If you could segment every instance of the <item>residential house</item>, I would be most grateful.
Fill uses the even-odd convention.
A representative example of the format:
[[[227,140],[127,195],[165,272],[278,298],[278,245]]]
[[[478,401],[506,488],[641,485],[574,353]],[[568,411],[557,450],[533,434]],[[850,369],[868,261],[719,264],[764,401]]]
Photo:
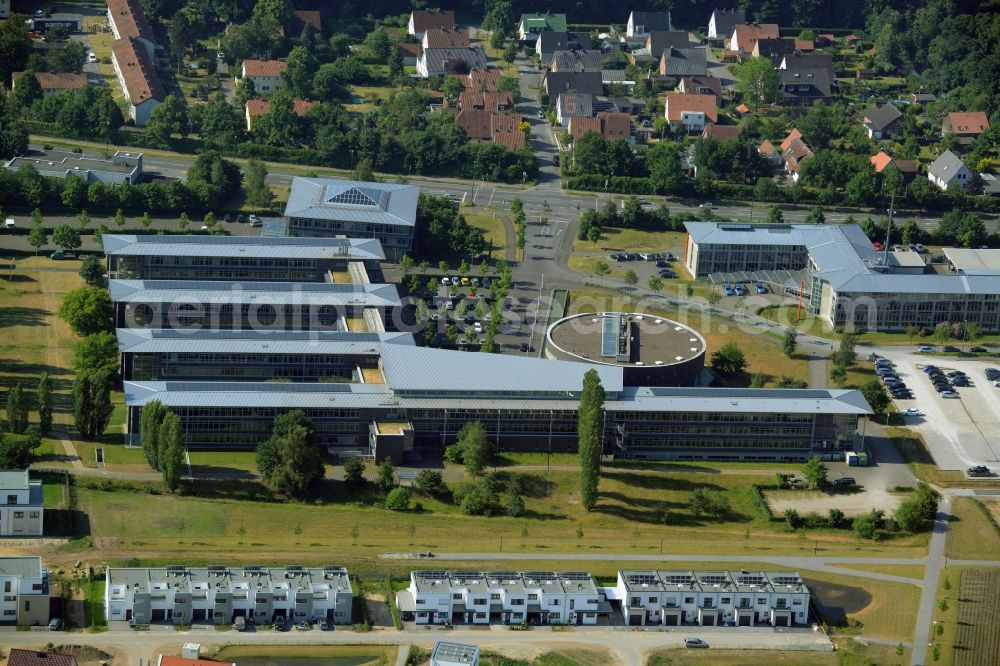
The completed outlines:
[[[421,50],[421,43],[404,42],[400,42],[395,45],[400,52],[404,65],[415,66],[416,62]]]
[[[42,481],[30,479],[28,470],[1,470],[0,478],[0,536],[11,537],[42,536],[43,532],[44,506],[42,494]]]
[[[156,666],[236,666],[235,662],[220,662],[212,660],[203,659],[193,656],[182,656],[180,657],[160,654],[156,662]],[[200,655],[201,645],[197,643],[185,643],[183,649],[183,654]]]
[[[814,154],[801,138],[794,138],[783,142],[781,156],[785,164],[785,169],[792,179],[797,182],[799,178],[799,170],[801,163]]]
[[[960,190],[964,191],[971,181],[973,175],[969,168],[965,165],[959,156],[950,150],[946,150],[943,154],[936,159],[928,168],[928,179],[942,190],[948,190],[953,184]]]
[[[430,657],[430,666],[479,666],[479,659],[480,655],[478,646],[444,641],[437,641]]]
[[[631,38],[644,37],[654,31],[668,31],[672,30],[672,24],[670,12],[642,12],[632,11],[629,16],[626,27],[626,36]]]
[[[492,113],[509,111],[513,108],[514,102],[512,93],[508,91],[500,92],[476,92],[471,90],[467,90],[459,94],[459,105],[462,110],[484,110]]]
[[[27,649],[11,648],[7,658],[7,666],[77,666],[77,662],[74,656],[60,653]]]
[[[578,116],[570,118],[568,128],[571,138],[574,142],[588,132],[594,132],[602,135],[602,123],[600,119],[596,117],[588,117]]]
[[[652,62],[659,62],[664,50],[671,48],[689,48],[690,42],[687,33],[682,31],[664,31],[656,30],[649,33],[642,48],[633,49],[631,56],[636,65]]]
[[[593,43],[588,34],[580,32],[557,32],[547,31],[538,34],[534,47],[536,52],[539,56],[540,63],[544,66],[548,66],[552,59],[553,54],[558,51],[577,50],[590,51],[593,47]]]
[[[610,141],[615,140],[622,140],[628,142],[632,140],[631,123],[630,115],[627,113],[611,111],[601,111],[597,113],[597,119],[600,124],[600,131],[606,140]]]
[[[792,52],[784,55],[779,62],[778,69],[824,69],[828,71],[831,79],[833,78],[833,73],[834,69],[832,56],[824,53],[804,53]]]
[[[603,91],[603,81],[601,72],[555,72],[549,71],[544,75],[543,84],[547,93],[551,97],[566,92],[574,92],[595,95],[601,95]]]
[[[247,131],[252,131],[255,119],[266,114],[270,112],[270,101],[263,99],[251,99],[246,102],[245,111],[246,127]],[[305,117],[306,113],[319,102],[308,100],[298,99],[293,101],[292,112],[299,117]]]
[[[790,132],[788,136],[784,139],[780,145],[782,151],[786,150],[791,144],[794,140],[799,139],[803,139],[803,135],[801,133],[797,128],[793,128]]]
[[[474,69],[461,78],[464,89],[468,91],[479,92],[495,92],[499,81],[503,75],[503,71],[499,69]]]
[[[294,10],[292,15],[291,24],[288,32],[288,36],[294,38],[300,36],[306,25],[311,26],[312,30],[318,35],[322,35],[322,21],[320,12],[313,10]]]
[[[521,129],[522,116],[517,113],[491,113],[491,140],[495,143],[511,150],[522,150],[526,144],[526,135]]]
[[[924,104],[931,103],[937,101],[936,95],[929,93],[913,93],[910,95],[910,99],[913,104]]]
[[[771,165],[776,167],[782,165],[784,161],[782,158],[781,154],[769,140],[765,139],[759,144],[757,149],[759,153],[767,158]]]
[[[605,86],[620,85],[622,86],[626,94],[630,94],[633,90],[636,84],[635,80],[627,76],[626,70],[622,69],[606,69],[601,71],[602,84]]]
[[[881,174],[893,168],[899,171],[905,182],[911,182],[917,173],[917,162],[913,160],[894,159],[884,151],[880,151],[879,153],[873,156],[869,160],[877,174]]]
[[[815,100],[826,99],[832,96],[831,79],[829,73],[826,69],[779,69],[778,73],[782,89],[782,103],[797,105],[811,105]]]
[[[173,565],[159,568],[107,568],[104,608],[106,621],[126,621],[143,625],[164,622],[176,625],[208,624],[229,625],[238,617],[259,624],[269,624],[280,619],[306,623],[322,620],[339,624],[351,624],[353,592],[347,570],[340,566],[310,567],[291,565],[282,568],[209,566],[191,567]]]
[[[998,178],[996,174],[986,172],[988,173],[981,173],[980,176],[983,182],[983,192],[985,195],[996,196],[1000,196],[1000,178]]]
[[[415,10],[411,12],[408,24],[408,34],[417,37],[417,39],[422,40],[425,33],[429,28],[450,29],[455,29],[455,19],[453,10],[427,9],[429,10]]]
[[[518,36],[520,41],[535,41],[539,33],[547,31],[558,32],[567,32],[567,24],[566,15],[562,13],[556,14],[547,12],[543,14],[539,13],[527,13],[521,15],[518,25]]]
[[[0,624],[24,626],[46,626],[50,620],[49,611],[49,575],[39,556],[20,556],[18,557],[0,557],[0,620]]]
[[[550,59],[550,69],[554,72],[602,72],[605,55],[599,50],[558,50],[553,53]]]
[[[46,95],[64,90],[76,90],[84,88],[88,85],[86,74],[61,73],[35,72],[33,76],[38,83],[43,95]],[[18,80],[24,76],[25,72],[12,72],[12,88],[16,87]]]
[[[262,95],[267,95],[281,87],[281,77],[287,66],[286,60],[269,60],[247,59],[242,62],[241,71],[241,79],[249,79],[253,84],[255,93]]]
[[[877,104],[864,110],[862,116],[863,123],[870,139],[881,140],[900,133],[900,121],[903,115],[893,104]]]
[[[954,134],[960,138],[968,138],[975,139],[990,126],[985,112],[979,111],[973,112],[951,112],[946,114],[942,123],[941,135]]]
[[[848,35],[844,38],[845,43],[849,45],[854,45],[861,41],[862,38],[858,35],[852,33]]]
[[[701,135],[702,139],[714,138],[720,141],[725,141],[739,137],[740,127],[735,125],[724,125],[712,124],[706,126]]]
[[[793,39],[795,50],[804,53],[809,53],[815,50],[815,44],[813,40],[809,39]]]
[[[729,51],[736,53],[742,53],[747,54],[752,52],[756,42],[761,39],[779,39],[779,26],[776,24],[739,24],[734,27],[727,47]]]
[[[619,570],[614,596],[621,600],[622,622],[629,626],[677,626],[686,625],[719,626],[754,626],[759,624],[777,627],[809,624],[810,591],[798,572],[690,571]]]
[[[745,24],[746,18],[742,9],[720,9],[716,8],[713,12],[708,23],[707,35],[709,39],[723,40],[731,36],[736,25]]]
[[[108,0],[107,7],[108,22],[115,40],[136,40],[146,52],[146,56],[151,62],[155,62],[157,46],[156,38],[139,0]]]
[[[468,33],[463,30],[440,28],[428,28],[425,32],[422,41],[422,48],[427,49],[450,48],[460,49],[469,47],[469,40]]]
[[[709,94],[714,95],[719,99],[722,95],[722,89],[721,80],[712,76],[685,76],[680,79],[676,91],[687,94],[700,94],[705,95]]]
[[[166,95],[154,66],[141,42],[127,38],[115,40],[112,44],[112,64],[125,98],[129,102],[128,114],[136,126],[145,126],[153,109],[165,99]]]
[[[557,115],[557,123],[561,126],[568,126],[569,119],[575,117],[591,117],[594,115],[593,108],[593,97],[591,94],[581,93],[570,92],[559,94],[556,105]]]
[[[793,40],[779,39],[758,39],[751,50],[751,55],[755,57],[762,57],[769,58],[775,65],[779,65],[785,56],[792,53],[795,49]]]
[[[713,95],[673,93],[666,96],[665,111],[665,118],[668,122],[672,131],[677,131],[681,129],[688,133],[701,133],[707,124],[713,124],[717,122],[717,98]]]
[[[42,176],[53,178],[67,178],[71,175],[81,178],[87,183],[101,182],[108,185],[126,182],[137,185],[143,175],[142,166],[143,153],[137,153],[118,151],[109,157],[104,155],[80,153],[58,150],[30,149],[23,154],[13,158],[3,165],[9,170],[16,171],[24,164],[30,164]]]
[[[485,69],[488,65],[488,59],[482,47],[476,46],[472,46],[464,48],[445,48],[423,49],[416,63],[417,73],[424,78],[449,74],[462,74],[477,69]]]
[[[660,75],[678,78],[689,76],[708,76],[708,71],[706,50],[702,48],[679,49],[675,48],[669,48],[663,52],[660,60],[659,71]]]
[[[397,606],[401,612],[413,615],[417,624],[454,624],[486,625],[496,622],[504,624],[575,625],[597,625],[599,616],[608,614],[609,606],[595,584],[592,575],[586,572],[537,572],[411,571],[409,587],[396,593]]]

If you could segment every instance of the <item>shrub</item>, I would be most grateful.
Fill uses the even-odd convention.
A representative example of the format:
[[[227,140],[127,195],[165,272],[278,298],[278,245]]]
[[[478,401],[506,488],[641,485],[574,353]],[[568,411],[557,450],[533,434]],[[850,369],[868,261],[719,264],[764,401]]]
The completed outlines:
[[[407,511],[410,507],[411,495],[409,489],[402,487],[395,487],[388,495],[385,502],[386,508],[395,511]]]

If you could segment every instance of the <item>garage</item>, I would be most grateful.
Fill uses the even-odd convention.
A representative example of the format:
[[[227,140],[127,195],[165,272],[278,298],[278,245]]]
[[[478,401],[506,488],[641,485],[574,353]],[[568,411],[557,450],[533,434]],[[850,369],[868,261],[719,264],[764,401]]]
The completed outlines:
[[[192,618],[193,622],[203,622],[207,621],[207,609],[194,609],[193,611]]]
[[[642,626],[643,624],[642,619],[643,621],[643,615],[631,614],[629,616],[629,623],[628,621],[629,626]]]
[[[789,620],[788,616],[784,615],[778,615],[776,614],[774,618],[774,626],[778,627],[781,626],[789,626]]]
[[[675,613],[669,614],[665,613],[664,615],[662,624],[665,626],[680,626],[680,617],[679,613]]]
[[[752,614],[740,614],[738,618],[738,626],[752,626],[753,622]]]
[[[153,609],[151,614],[151,618],[153,622],[162,621],[166,620],[166,609]]]

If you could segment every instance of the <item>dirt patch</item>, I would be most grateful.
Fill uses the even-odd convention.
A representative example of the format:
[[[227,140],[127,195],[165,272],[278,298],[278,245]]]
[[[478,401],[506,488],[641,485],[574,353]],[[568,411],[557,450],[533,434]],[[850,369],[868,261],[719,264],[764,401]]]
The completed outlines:
[[[874,489],[853,493],[828,493],[821,491],[765,491],[763,494],[774,516],[781,516],[786,509],[793,508],[800,514],[815,513],[825,516],[830,508],[837,508],[849,517],[868,513],[874,508],[880,509],[890,514],[896,510],[904,499],[901,495],[891,493],[882,489]]]
[[[364,600],[369,620],[372,626],[379,626],[390,627],[394,626],[392,615],[386,600],[382,595],[374,594],[365,594]]]
[[[828,623],[837,625],[846,622],[848,614],[855,614],[866,608],[872,601],[872,595],[863,588],[837,584],[803,577],[813,594],[813,601],[819,613]]]
[[[56,645],[52,651],[61,654],[68,654],[74,656],[78,662],[98,662],[111,660],[113,656],[107,652],[92,646],[70,645]]]

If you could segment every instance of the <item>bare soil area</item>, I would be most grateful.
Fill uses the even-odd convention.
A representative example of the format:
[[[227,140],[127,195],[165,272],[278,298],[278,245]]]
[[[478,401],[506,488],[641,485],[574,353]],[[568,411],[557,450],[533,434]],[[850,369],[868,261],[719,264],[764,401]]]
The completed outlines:
[[[876,488],[854,493],[829,493],[822,491],[806,491],[786,490],[765,491],[764,496],[773,514],[779,517],[787,508],[795,509],[799,514],[814,513],[824,515],[832,508],[837,508],[847,516],[854,516],[867,513],[874,508],[884,510],[888,515],[895,511],[904,499],[904,495],[889,492],[885,489]]]

